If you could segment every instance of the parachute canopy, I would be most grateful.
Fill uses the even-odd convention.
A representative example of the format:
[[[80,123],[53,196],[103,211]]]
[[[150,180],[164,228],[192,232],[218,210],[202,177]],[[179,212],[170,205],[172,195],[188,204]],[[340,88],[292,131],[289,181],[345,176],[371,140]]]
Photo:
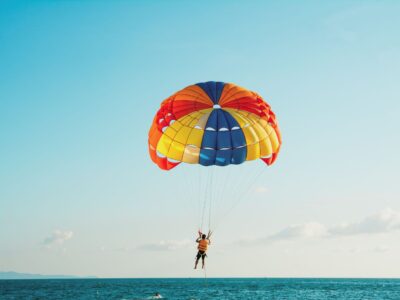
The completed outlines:
[[[218,82],[210,81],[189,86],[179,91],[163,101],[153,121],[149,134],[149,150],[152,161],[164,170],[169,170],[181,163],[199,164],[205,166],[226,166],[232,164],[240,164],[246,161],[261,159],[270,166],[276,159],[281,145],[281,136],[275,116],[268,104],[256,93],[231,83]]]

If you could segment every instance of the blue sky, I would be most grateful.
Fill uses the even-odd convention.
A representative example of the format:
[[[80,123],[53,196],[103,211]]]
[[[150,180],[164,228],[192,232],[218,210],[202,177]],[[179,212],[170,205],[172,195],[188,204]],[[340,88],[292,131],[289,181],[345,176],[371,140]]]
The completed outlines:
[[[147,153],[147,132],[160,102],[174,92],[193,83],[211,80],[232,82],[258,92],[270,103],[278,118],[284,142],[278,162],[264,172],[246,198],[222,223],[215,236],[214,252],[210,256],[210,273],[217,276],[399,276],[400,262],[396,255],[400,249],[397,230],[400,217],[398,179],[400,142],[398,136],[400,48],[399,22],[400,4],[395,1],[206,1],[199,2],[159,1],[1,1],[0,9],[0,269],[28,272],[128,277],[153,276],[202,276],[191,271],[194,247],[190,244],[198,222],[192,192],[185,180],[193,171],[184,167],[165,174],[152,164]],[[254,162],[236,169],[251,174],[263,167],[262,162]],[[232,246],[248,260],[233,263]],[[182,186],[183,195],[176,193],[175,185]],[[348,231],[337,235],[339,225]],[[258,255],[267,256],[261,263]]]

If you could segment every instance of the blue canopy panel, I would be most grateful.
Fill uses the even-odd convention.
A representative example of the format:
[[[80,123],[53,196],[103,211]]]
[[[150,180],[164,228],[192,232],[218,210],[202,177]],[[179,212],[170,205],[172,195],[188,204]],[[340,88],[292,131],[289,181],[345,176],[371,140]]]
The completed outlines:
[[[202,88],[204,91],[209,97],[213,102],[214,104],[218,104],[223,89],[225,84],[226,83],[222,82],[208,81],[210,82],[201,83],[197,83],[196,85]]]
[[[245,138],[244,134],[237,121],[227,112],[221,109],[214,109],[211,113],[208,119],[204,133],[200,153],[199,163],[202,165],[207,166],[213,165],[224,166],[231,164],[238,164],[242,163],[246,160],[247,150]]]

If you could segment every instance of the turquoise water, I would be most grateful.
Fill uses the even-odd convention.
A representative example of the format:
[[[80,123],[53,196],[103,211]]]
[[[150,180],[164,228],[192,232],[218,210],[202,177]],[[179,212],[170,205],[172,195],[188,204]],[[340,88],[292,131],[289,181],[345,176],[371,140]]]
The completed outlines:
[[[309,300],[333,299],[354,300],[388,299],[400,300],[400,279],[274,279],[268,278],[224,279],[163,279],[78,279],[6,280],[0,280],[0,299],[121,299],[132,300],[149,299],[158,291],[164,299],[194,299],[198,300],[205,299],[296,299]]]

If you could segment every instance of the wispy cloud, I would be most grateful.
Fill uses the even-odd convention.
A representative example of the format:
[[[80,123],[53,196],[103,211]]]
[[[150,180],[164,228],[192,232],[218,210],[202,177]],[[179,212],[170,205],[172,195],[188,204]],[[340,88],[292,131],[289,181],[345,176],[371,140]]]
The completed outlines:
[[[375,252],[381,253],[389,251],[390,249],[388,246],[384,245],[379,245],[374,249],[374,253]]]
[[[156,251],[171,251],[179,249],[189,247],[187,246],[193,245],[193,241],[187,240],[183,240],[179,241],[175,240],[168,240],[164,241],[164,240],[159,242],[153,243],[148,243],[139,246],[135,248],[139,250]]]
[[[281,230],[274,234],[261,238],[250,241],[241,241],[244,243],[257,243],[278,241],[282,240],[301,239],[324,238],[332,238],[344,236],[350,236],[366,234],[375,234],[392,232],[400,229],[400,212],[399,212],[389,208],[381,211],[375,214],[368,216],[360,221],[347,223],[343,223],[336,225],[330,227],[318,222],[310,222],[299,224],[291,225]]]
[[[393,210],[388,208],[382,211],[367,217],[359,222],[348,223],[344,223],[334,226],[328,230],[332,236],[348,235],[367,234],[382,233],[389,232],[400,229],[400,212]]]
[[[263,186],[258,186],[260,187],[256,187],[254,190],[255,194],[256,193],[262,194],[267,192],[268,190],[267,188]]]
[[[60,245],[62,244],[73,237],[73,232],[68,230],[67,231],[55,230],[51,235],[47,237],[43,240],[43,244],[46,246],[49,246],[57,244]]]
[[[311,238],[324,237],[328,235],[327,228],[323,225],[317,222],[309,222],[304,224],[292,225],[287,227],[273,235],[267,237],[268,240],[280,240],[298,238]]]

